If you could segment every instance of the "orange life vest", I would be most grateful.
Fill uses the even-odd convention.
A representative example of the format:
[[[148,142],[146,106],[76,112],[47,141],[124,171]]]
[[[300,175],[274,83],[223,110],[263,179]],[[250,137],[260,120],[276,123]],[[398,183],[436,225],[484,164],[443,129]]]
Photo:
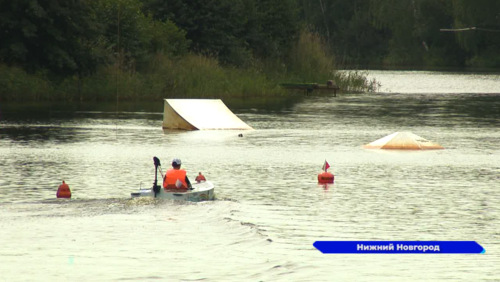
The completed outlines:
[[[163,187],[167,190],[187,190],[187,184],[185,180],[186,176],[186,171],[181,169],[169,169],[166,173],[163,184]],[[181,184],[179,188],[176,185],[177,181],[180,181]]]
[[[59,198],[71,198],[71,192],[68,185],[67,184],[63,182],[64,183],[60,185],[56,194],[56,197]]]
[[[195,181],[199,182],[198,183],[202,181],[206,181],[206,178],[202,175],[198,175],[195,180]]]

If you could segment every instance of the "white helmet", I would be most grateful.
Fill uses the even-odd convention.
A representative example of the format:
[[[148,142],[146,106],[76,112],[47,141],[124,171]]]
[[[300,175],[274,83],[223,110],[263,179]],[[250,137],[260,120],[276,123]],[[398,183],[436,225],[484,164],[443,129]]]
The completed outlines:
[[[172,161],[172,165],[178,166],[181,165],[181,160],[177,158],[174,158]]]

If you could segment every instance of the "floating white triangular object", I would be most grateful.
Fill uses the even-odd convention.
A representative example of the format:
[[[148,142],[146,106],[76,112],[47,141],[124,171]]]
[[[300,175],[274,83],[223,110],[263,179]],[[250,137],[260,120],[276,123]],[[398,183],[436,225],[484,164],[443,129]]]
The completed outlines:
[[[410,132],[396,132],[394,133],[370,143],[364,146],[364,148],[375,149],[388,149],[411,150],[439,149],[445,149],[438,144],[421,137]]]
[[[195,130],[250,130],[253,129],[238,117],[219,99],[165,99],[164,106],[163,129],[170,129]]]

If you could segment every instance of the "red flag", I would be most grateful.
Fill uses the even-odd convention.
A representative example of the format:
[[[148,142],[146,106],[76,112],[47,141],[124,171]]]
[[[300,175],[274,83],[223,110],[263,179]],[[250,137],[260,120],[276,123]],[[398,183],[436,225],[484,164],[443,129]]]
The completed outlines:
[[[330,166],[326,160],[325,161],[325,162],[322,169],[326,172]]]

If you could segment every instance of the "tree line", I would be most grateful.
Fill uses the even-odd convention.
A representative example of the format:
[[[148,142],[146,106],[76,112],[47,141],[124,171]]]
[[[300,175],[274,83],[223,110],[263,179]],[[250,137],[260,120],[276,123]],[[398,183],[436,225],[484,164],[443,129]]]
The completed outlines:
[[[225,0],[209,1],[199,0],[191,1],[169,0],[165,1],[153,0],[20,0],[16,1],[0,0],[0,63],[19,66],[31,72],[41,69],[47,69],[56,74],[72,74],[85,75],[93,72],[102,64],[118,63],[124,68],[138,68],[152,56],[160,52],[171,57],[179,56],[191,51],[217,57],[224,63],[240,67],[251,64],[254,57],[265,58],[281,58],[290,48],[293,41],[297,39],[300,25],[295,1],[287,0]]]
[[[500,2],[495,0],[297,0],[96,0],[0,0],[0,87],[0,99],[106,99],[112,96],[114,84],[123,89],[125,98],[146,98],[194,95],[223,95],[234,91],[241,95],[270,94],[283,94],[276,82],[323,80],[333,78],[340,84],[352,84],[367,89],[371,84],[360,75],[347,76],[334,72],[335,67],[346,67],[354,65],[431,67],[436,66],[462,67],[466,66],[499,67],[500,34],[493,31],[500,29]],[[470,26],[480,27],[490,31],[440,32],[440,28],[461,28]]]
[[[379,66],[418,67],[483,67],[494,68],[500,66],[500,12],[500,1],[493,0],[351,0],[301,0],[301,17],[325,37],[338,59],[346,65],[353,64]],[[440,31],[444,29],[460,29],[476,27],[477,28],[460,32]]]

